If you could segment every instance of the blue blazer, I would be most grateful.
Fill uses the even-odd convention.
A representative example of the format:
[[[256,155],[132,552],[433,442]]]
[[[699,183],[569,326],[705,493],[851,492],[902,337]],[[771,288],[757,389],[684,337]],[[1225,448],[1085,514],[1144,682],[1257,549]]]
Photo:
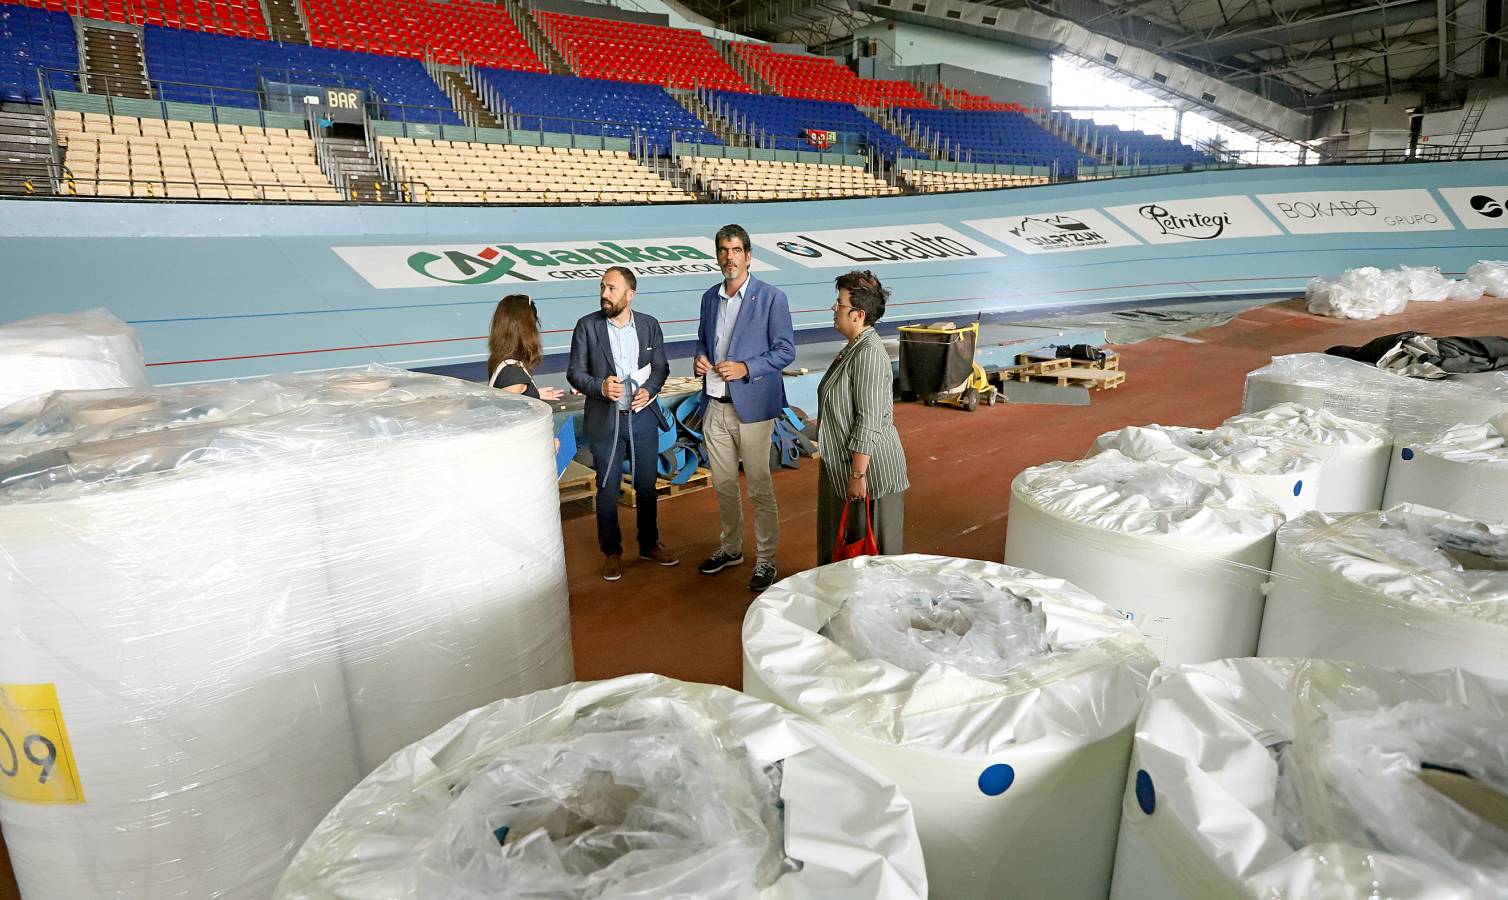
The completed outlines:
[[[568,383],[584,395],[584,432],[589,443],[596,440],[609,441],[613,433],[616,404],[602,396],[602,384],[607,378],[617,374],[607,330],[609,326],[605,314],[599,310],[582,317],[577,323],[573,332],[567,375]],[[651,365],[651,375],[643,386],[653,398],[657,396],[670,373],[661,326],[656,318],[635,310],[633,316],[639,347],[638,366]],[[635,415],[653,415],[656,404],[652,404]]]
[[[729,394],[740,420],[746,424],[777,418],[786,404],[782,373],[795,359],[794,332],[787,297],[781,290],[756,278],[750,273],[741,307],[731,335],[728,358],[746,364],[749,370],[747,378],[728,383]],[[702,296],[699,326],[695,353],[716,362],[713,352],[716,344],[717,319],[723,302],[719,296],[719,286],[715,285]]]

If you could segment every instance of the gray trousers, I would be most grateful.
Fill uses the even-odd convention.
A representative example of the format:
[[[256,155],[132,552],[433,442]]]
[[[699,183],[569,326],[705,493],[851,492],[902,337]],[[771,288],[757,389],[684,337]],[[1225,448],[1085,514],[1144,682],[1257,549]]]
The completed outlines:
[[[831,489],[819,468],[818,474],[817,543],[817,565],[832,563],[833,551],[838,539],[839,524],[846,498]],[[897,555],[903,553],[904,491],[872,500],[874,519],[873,525],[879,553],[883,555]],[[861,539],[865,532],[867,513],[864,501],[857,501],[850,506],[845,543]]]
[[[754,525],[756,548],[756,562],[774,563],[778,544],[779,528],[778,510],[770,466],[770,451],[774,419],[745,424],[740,421],[733,405],[708,398],[703,425],[703,444],[708,453],[709,465],[718,500],[720,527],[720,548],[728,555],[743,555],[743,510],[739,477],[740,463],[754,509]]]

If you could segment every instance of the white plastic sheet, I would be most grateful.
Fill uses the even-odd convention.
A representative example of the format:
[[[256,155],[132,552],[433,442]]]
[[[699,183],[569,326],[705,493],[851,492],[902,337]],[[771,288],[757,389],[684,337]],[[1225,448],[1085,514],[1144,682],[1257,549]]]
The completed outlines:
[[[1322,485],[1323,460],[1296,443],[1236,429],[1203,429],[1179,426],[1148,425],[1127,427],[1099,435],[1091,449],[1091,454],[1115,450],[1132,459],[1160,462],[1175,466],[1195,460],[1209,463],[1234,480],[1240,481],[1275,504],[1289,517],[1318,507]]]
[[[1243,412],[1252,413],[1286,402],[1296,402],[1385,428],[1395,438],[1433,436],[1459,423],[1479,423],[1508,411],[1508,372],[1493,372],[1470,376],[1455,376],[1439,381],[1405,377],[1359,362],[1316,352],[1275,357],[1270,365],[1247,374]]]
[[[0,798],[0,819],[23,892],[29,898],[265,898],[309,829],[372,764],[476,702],[562,683],[572,677],[566,595],[548,407],[526,398],[433,378],[431,396],[329,404],[289,402],[285,413],[257,409],[142,425],[182,395],[172,388],[148,396],[160,401],[106,423],[61,430],[5,465],[0,500],[0,685],[54,684],[82,791],[82,802],[41,805]],[[216,410],[235,410],[234,384]]]
[[[1508,262],[1500,261],[1481,261],[1468,268],[1466,273],[1468,281],[1482,288],[1485,294],[1497,297],[1508,297]]]
[[[1405,505],[1387,511],[1336,516],[1312,514],[1286,524],[1278,533],[1272,579],[1258,652],[1264,657],[1318,657],[1351,660],[1418,671],[1454,666],[1494,677],[1508,677],[1508,526],[1477,523],[1444,513]]]
[[[1325,512],[1352,512],[1379,508],[1388,473],[1392,442],[1386,431],[1375,425],[1344,418],[1328,411],[1295,403],[1283,403],[1257,412],[1238,415],[1227,419],[1222,428],[1260,439],[1285,441],[1298,446],[1321,461],[1315,508]]]
[[[1314,278],[1309,282],[1306,293],[1309,311],[1314,314],[1334,317],[1366,320],[1401,313],[1409,302],[1435,302],[1447,300],[1475,300],[1482,294],[1468,282],[1456,282],[1444,277],[1437,267],[1404,267],[1383,270],[1373,267],[1364,267],[1348,270],[1336,279]]]
[[[1401,900],[1484,900],[1508,896],[1508,832],[1447,796],[1430,781],[1434,767],[1458,769],[1471,790],[1484,794],[1508,790],[1508,684],[1454,671],[1415,675],[1339,662],[1237,659],[1160,670],[1137,726],[1112,898],[1197,898],[1201,900],[1389,897]]]
[[[38,397],[54,390],[84,390],[124,387],[150,387],[137,331],[102,308],[70,314],[47,314],[0,325],[0,407]]]
[[[1068,580],[1106,602],[1137,626],[1158,658],[1171,664],[1253,654],[1262,617],[1262,590],[1272,558],[1273,536],[1283,517],[1277,507],[1209,464],[1193,461],[1175,466],[1129,459],[1113,450],[1079,461],[1052,463],[1022,471],[1013,482],[1005,552],[1007,563]]]
[[[521,896],[682,900],[760,897],[766,900],[910,900],[927,896],[926,876],[911,810],[892,782],[849,754],[819,728],[765,702],[722,688],[639,675],[542,691],[473,710],[396,754],[339,802],[301,848],[274,896],[280,900],[467,900]]]
[[[843,744],[895,780],[914,805],[934,898],[1103,897],[1107,889],[1129,732],[1155,659],[1126,620],[1063,580],[994,563],[930,556],[908,555],[840,562],[786,578],[759,596],[744,618],[744,690],[772,700],[824,725]],[[969,641],[976,628],[986,634]]]
[[[1387,482],[1384,506],[1391,506],[1401,503],[1415,503],[1449,511],[1470,519],[1508,522],[1508,413],[1482,424],[1456,426],[1430,439],[1400,441],[1396,446]]]

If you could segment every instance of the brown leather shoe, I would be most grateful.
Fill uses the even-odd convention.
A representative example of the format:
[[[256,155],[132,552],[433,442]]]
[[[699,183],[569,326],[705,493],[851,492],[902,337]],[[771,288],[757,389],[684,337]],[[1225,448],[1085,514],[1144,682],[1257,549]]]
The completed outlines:
[[[674,566],[679,563],[679,559],[671,554],[663,543],[658,543],[649,551],[641,551],[640,558],[664,566]]]
[[[622,554],[608,554],[605,558],[600,570],[601,576],[605,581],[613,582],[621,579],[622,575]]]

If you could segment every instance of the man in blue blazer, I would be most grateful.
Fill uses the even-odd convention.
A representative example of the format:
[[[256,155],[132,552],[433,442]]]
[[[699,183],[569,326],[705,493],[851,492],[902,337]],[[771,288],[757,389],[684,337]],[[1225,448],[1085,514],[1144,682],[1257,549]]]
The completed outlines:
[[[770,446],[775,420],[787,403],[781,373],[795,358],[793,325],[785,293],[749,274],[752,245],[746,230],[737,224],[722,227],[715,236],[717,259],[724,281],[706,291],[702,297],[694,371],[705,379],[703,438],[718,499],[720,518],[720,543],[716,551],[698,567],[707,576],[743,562],[743,516],[738,474],[741,462],[755,510],[756,563],[748,587],[761,592],[775,582],[779,519],[770,466]]]
[[[679,562],[659,541],[655,497],[659,423],[652,405],[670,372],[660,324],[654,317],[631,310],[637,278],[629,268],[615,266],[604,271],[599,286],[600,309],[579,319],[574,329],[567,378],[571,385],[585,396],[584,430],[597,473],[596,515],[599,544],[605,559],[600,572],[606,581],[618,581],[622,574],[622,540],[618,518],[618,497],[621,492],[623,460],[632,459],[632,480],[637,496],[637,535],[641,558],[669,567]],[[649,373],[641,385],[635,382],[636,373],[648,365]]]

